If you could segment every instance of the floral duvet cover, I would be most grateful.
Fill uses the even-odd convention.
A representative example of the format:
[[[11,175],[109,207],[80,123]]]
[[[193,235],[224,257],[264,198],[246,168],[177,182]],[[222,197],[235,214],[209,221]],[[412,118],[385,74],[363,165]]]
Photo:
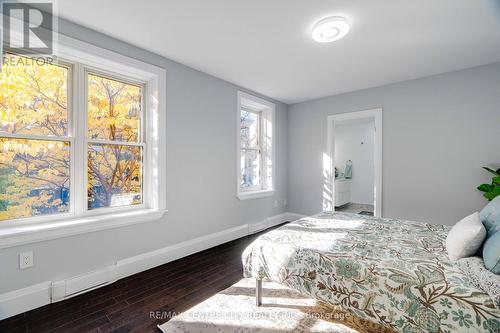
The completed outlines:
[[[312,296],[327,303],[337,305],[357,316],[403,332],[500,332],[500,310],[496,308],[492,299],[483,291],[473,286],[469,279],[448,258],[444,243],[450,227],[393,219],[378,218],[346,213],[323,213],[310,217],[306,217],[271,231],[257,238],[244,252],[242,257],[245,277],[267,278]]]

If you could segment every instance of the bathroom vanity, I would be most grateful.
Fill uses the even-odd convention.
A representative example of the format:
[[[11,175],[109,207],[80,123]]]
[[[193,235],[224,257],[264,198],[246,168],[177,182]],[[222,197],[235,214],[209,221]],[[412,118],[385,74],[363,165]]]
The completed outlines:
[[[338,207],[350,203],[351,199],[351,179],[340,178],[336,178],[338,179],[335,179],[335,206]]]

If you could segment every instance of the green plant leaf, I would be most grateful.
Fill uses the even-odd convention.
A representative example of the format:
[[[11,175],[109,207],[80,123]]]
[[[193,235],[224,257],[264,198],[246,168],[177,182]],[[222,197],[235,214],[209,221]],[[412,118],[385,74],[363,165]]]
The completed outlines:
[[[494,199],[496,197],[500,195],[500,186],[494,186],[491,191],[484,193],[484,197],[488,199],[490,201]]]
[[[477,187],[478,191],[486,192],[482,195],[490,201],[495,198],[495,197],[500,196],[500,168],[496,170],[494,170],[488,167],[481,167],[485,170],[489,172],[495,176],[493,177],[492,178],[491,185],[489,184],[482,184]]]
[[[497,176],[500,176],[500,169],[497,169],[496,171],[488,167],[482,167],[482,168],[491,173]]]
[[[477,189],[483,192],[488,192],[492,191],[493,187],[492,185],[488,184],[481,184],[481,185],[477,187]]]

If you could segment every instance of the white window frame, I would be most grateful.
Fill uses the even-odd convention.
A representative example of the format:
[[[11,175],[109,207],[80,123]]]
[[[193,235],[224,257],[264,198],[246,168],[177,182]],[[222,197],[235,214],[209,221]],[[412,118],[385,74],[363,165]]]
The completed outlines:
[[[162,68],[59,34],[57,38],[56,57],[65,65],[69,65],[68,96],[68,136],[59,138],[48,137],[47,140],[69,141],[71,145],[70,184],[70,209],[67,213],[44,215],[0,221],[0,249],[13,246],[72,235],[156,220],[162,217],[166,211],[166,71]],[[87,210],[87,193],[75,189],[86,189],[87,173],[87,101],[86,88],[87,72],[103,75],[143,86],[143,131],[144,137],[139,145],[143,146],[143,203],[138,205],[111,207]],[[4,138],[10,136],[1,134]]]
[[[276,139],[275,132],[275,104],[259,97],[240,91],[237,92],[237,114],[236,121],[237,125],[236,142],[236,188],[237,198],[241,200],[261,198],[274,195],[275,190],[276,168],[276,154],[275,143]],[[261,184],[255,187],[245,188],[241,187],[241,139],[240,135],[241,109],[249,112],[258,113],[260,121],[259,128],[259,145],[261,149],[260,174],[261,180]],[[259,110],[244,106],[245,101],[262,106],[263,108]],[[271,149],[267,149],[270,145]]]

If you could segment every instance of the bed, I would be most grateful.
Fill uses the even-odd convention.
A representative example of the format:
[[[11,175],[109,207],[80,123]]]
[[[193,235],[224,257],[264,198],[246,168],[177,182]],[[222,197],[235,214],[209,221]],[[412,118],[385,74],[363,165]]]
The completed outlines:
[[[261,281],[266,278],[275,281],[327,303],[340,306],[354,315],[402,332],[488,332],[497,333],[500,326],[500,312],[488,294],[472,285],[467,277],[448,259],[444,243],[450,227],[395,219],[378,218],[347,213],[322,213],[314,216],[303,218],[261,235],[246,248],[242,256],[245,277],[257,278],[257,304],[261,302]]]

